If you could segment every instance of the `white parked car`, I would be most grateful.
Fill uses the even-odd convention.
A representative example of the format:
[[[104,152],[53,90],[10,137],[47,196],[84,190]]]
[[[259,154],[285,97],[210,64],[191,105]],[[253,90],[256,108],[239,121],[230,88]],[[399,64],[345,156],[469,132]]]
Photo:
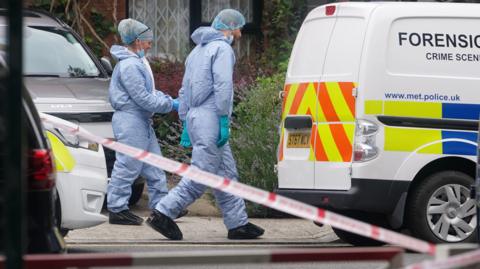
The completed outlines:
[[[65,236],[69,230],[91,227],[105,222],[108,218],[100,213],[101,212],[107,188],[108,179],[103,147],[99,144],[81,140],[65,131],[46,126],[47,132],[47,136],[51,144],[56,164],[57,172],[57,178],[56,187],[58,194],[58,198],[56,202],[57,210],[57,220],[61,233]]]
[[[114,138],[111,123],[111,119],[114,111],[109,102],[108,91],[112,66],[106,58],[99,59],[95,56],[82,39],[72,28],[51,14],[37,10],[25,10],[23,14],[24,30],[24,61],[23,66],[24,82],[39,112],[43,112],[75,123],[97,135],[107,138]],[[6,20],[4,13],[0,13],[0,64],[5,61]],[[139,176],[132,187],[132,194],[128,203],[133,204],[138,202],[142,195],[145,183],[145,179]],[[107,165],[107,172],[110,177],[115,161],[115,152],[105,148],[104,155]]]

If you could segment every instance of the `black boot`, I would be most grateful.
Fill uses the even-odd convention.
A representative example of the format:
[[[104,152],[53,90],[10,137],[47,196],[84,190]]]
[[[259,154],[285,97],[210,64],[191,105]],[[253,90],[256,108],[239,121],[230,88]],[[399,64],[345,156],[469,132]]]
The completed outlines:
[[[143,219],[140,217],[134,214],[128,210],[125,210],[117,213],[111,212],[109,212],[109,224],[128,225],[140,225],[143,223]]]
[[[231,228],[228,232],[228,239],[253,239],[258,237],[264,234],[264,229],[251,223],[246,223],[248,224],[232,229]]]
[[[177,225],[174,221],[157,210],[153,210],[150,217],[147,219],[146,223],[152,228],[166,237],[172,240],[183,240],[183,235],[181,231]]]

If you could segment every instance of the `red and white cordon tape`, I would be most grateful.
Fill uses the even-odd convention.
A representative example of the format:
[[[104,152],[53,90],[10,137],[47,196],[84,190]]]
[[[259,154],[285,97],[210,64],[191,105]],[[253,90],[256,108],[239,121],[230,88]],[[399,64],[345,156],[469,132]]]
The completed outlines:
[[[177,162],[155,154],[104,138],[97,136],[70,122],[42,113],[40,113],[41,120],[45,122],[91,141],[101,144],[106,147],[124,154],[172,173],[187,177],[192,180],[207,186],[224,191],[259,204],[293,215],[306,219],[325,224],[366,237],[403,247],[418,252],[431,254],[435,254],[435,245],[424,241],[347,217],[291,199],[247,185],[207,172],[201,170],[193,166]]]
[[[399,268],[402,264],[402,256],[405,249],[394,247],[375,248],[352,248],[286,249],[269,250],[265,249],[206,250],[190,251],[138,253],[84,253],[64,254],[60,255],[56,254],[41,254],[25,255],[23,269],[62,269],[67,268],[132,267],[158,266],[177,265],[205,265],[210,264],[214,265],[241,264],[246,264],[302,262],[325,262],[348,261],[385,261],[389,263],[391,268]],[[4,268],[4,261],[0,255],[0,269]]]
[[[425,261],[405,267],[405,269],[441,269],[460,268],[471,265],[478,264],[480,263],[480,249],[468,252],[461,254],[455,255],[445,259],[433,261]]]

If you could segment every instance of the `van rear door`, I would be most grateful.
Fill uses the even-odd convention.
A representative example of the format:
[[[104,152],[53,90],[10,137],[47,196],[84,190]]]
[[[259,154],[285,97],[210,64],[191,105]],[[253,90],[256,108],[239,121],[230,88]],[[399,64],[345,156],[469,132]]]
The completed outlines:
[[[318,92],[318,108],[315,134],[316,138],[315,149],[315,177],[314,188],[328,190],[348,190],[351,186],[351,167],[353,156],[355,125],[355,99],[361,55],[364,41],[368,15],[371,11],[370,7],[351,5],[349,6],[331,6],[331,10],[336,16],[335,24],[330,38],[328,47],[324,60],[324,65]]]
[[[289,189],[313,189],[315,185],[315,148],[317,136],[315,131],[318,115],[318,95],[323,67],[330,37],[335,24],[335,16],[326,16],[326,7],[319,7],[311,12],[305,20],[298,35],[293,48],[287,72],[283,98],[280,143],[278,153],[278,187]]]

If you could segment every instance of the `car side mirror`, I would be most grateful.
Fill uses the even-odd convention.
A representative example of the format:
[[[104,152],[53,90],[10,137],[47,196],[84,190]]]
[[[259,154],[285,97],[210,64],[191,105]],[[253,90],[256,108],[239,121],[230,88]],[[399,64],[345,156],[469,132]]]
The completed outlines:
[[[111,75],[113,71],[113,69],[112,65],[110,61],[107,57],[106,58],[105,56],[100,59],[102,65],[105,69],[107,71],[108,75]]]

